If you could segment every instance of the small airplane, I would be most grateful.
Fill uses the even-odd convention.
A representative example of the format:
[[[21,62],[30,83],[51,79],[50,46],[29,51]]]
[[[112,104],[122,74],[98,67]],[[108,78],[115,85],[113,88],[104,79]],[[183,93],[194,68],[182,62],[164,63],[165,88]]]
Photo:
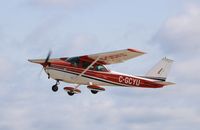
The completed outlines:
[[[52,78],[52,79],[56,80],[56,84],[52,86],[52,91],[57,93],[60,81],[63,82],[75,84],[74,87],[64,87],[64,89],[70,96],[81,93],[81,90],[78,89],[80,85],[87,85],[87,88],[91,91],[92,95],[105,90],[102,86],[114,86],[131,87],[154,88],[161,88],[168,85],[172,85],[175,83],[170,82],[166,82],[167,75],[173,62],[173,60],[168,59],[164,58],[157,64],[144,76],[135,76],[121,73],[109,70],[104,66],[107,65],[121,63],[125,61],[145,54],[144,52],[134,49],[126,49],[122,50],[114,51],[110,52],[102,53],[72,57],[51,58],[51,50],[45,59],[30,59],[27,61],[34,63],[42,65],[45,71],[48,76],[48,79]]]

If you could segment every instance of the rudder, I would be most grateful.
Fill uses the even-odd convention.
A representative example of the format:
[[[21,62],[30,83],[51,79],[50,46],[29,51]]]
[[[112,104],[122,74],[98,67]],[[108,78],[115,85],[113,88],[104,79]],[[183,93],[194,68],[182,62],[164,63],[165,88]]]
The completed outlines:
[[[174,61],[165,57],[166,58],[164,58],[159,62],[147,73],[145,77],[148,78],[162,81],[166,81],[167,76],[170,70],[171,66]]]

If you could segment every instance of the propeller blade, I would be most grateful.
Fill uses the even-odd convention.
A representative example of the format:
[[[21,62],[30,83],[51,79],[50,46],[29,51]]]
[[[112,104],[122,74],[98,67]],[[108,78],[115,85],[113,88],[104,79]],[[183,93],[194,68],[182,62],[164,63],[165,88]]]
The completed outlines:
[[[39,77],[41,77],[42,73],[44,70],[44,68],[42,68],[39,74]]]
[[[52,52],[53,51],[49,51],[49,52],[45,61],[45,63],[49,63],[48,62],[51,56]]]
[[[52,54],[52,53],[51,49],[48,53],[47,58],[46,56],[45,62],[43,59],[39,60],[41,59],[35,60],[27,60],[34,63],[42,64],[41,65],[43,66],[41,70],[38,74],[38,77],[41,78],[42,72],[45,71],[45,67],[49,65],[51,63],[48,63],[50,58]],[[49,78],[49,77],[48,76],[48,78]]]

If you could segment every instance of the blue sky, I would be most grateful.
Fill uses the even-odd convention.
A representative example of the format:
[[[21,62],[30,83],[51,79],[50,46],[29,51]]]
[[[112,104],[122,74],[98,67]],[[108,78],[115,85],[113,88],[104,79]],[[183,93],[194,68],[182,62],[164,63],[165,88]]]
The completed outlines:
[[[200,110],[199,99],[200,91],[199,87],[200,79],[200,63],[199,59],[200,49],[200,24],[200,2],[197,0],[153,0],[149,1],[139,0],[95,0],[15,0],[11,1],[0,1],[0,68],[0,129],[9,130],[23,130],[27,129],[34,130],[52,129],[90,130],[94,129],[101,130],[103,129],[108,130],[112,129],[119,130],[123,129],[132,130],[153,130],[157,129],[172,130],[186,130],[191,129],[196,130],[200,130]],[[52,93],[51,86],[56,82],[48,79],[44,73],[39,77],[41,67],[27,62],[27,58],[41,58],[45,57],[50,48],[53,50],[53,57],[68,56],[72,56],[122,49],[126,48],[135,48],[147,52],[147,54],[134,60],[129,61],[125,63],[108,66],[111,69],[121,72],[132,74],[143,75],[158,61],[162,58],[166,56],[175,60],[175,63],[169,76],[168,80],[176,82],[176,85],[167,87],[162,89],[147,89],[137,88],[131,89],[106,87],[106,91],[94,96],[83,86],[81,86],[82,94],[70,97],[61,89],[66,86],[72,86],[63,82],[58,93]]]

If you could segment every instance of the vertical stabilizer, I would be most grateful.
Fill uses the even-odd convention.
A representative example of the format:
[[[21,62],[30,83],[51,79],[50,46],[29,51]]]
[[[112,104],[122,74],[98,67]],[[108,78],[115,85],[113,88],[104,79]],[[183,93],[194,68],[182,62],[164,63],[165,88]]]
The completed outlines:
[[[170,70],[171,66],[173,62],[174,61],[166,58],[164,58],[158,63],[147,73],[145,77],[147,78],[159,80],[164,81],[166,81],[167,76]]]

